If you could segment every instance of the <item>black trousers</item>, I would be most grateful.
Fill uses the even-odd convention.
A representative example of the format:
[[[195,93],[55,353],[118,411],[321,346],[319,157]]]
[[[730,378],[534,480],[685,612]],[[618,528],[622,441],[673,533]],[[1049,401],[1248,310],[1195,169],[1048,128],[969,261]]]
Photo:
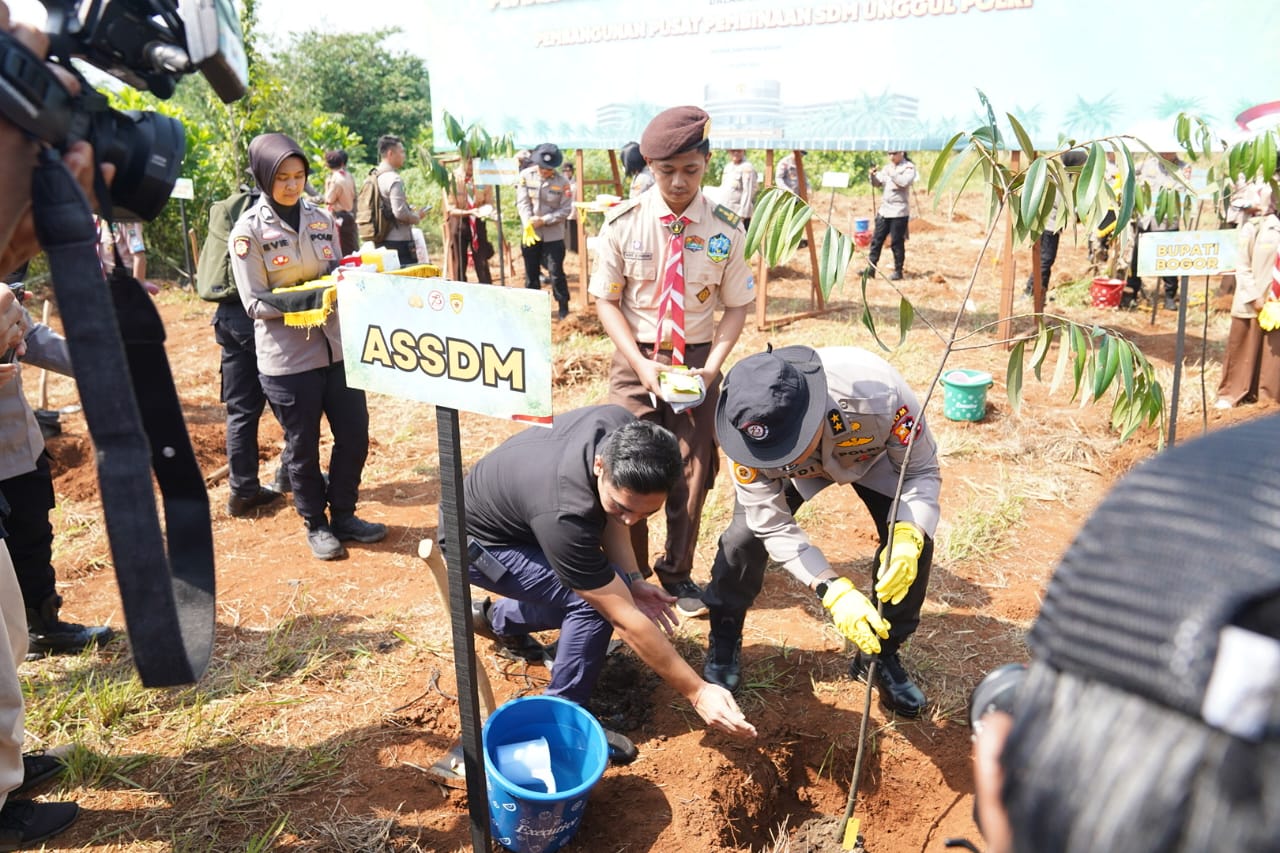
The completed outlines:
[[[368,450],[368,415],[365,391],[348,387],[342,361],[325,367],[283,376],[261,376],[263,391],[275,407],[285,432],[288,456],[287,467],[292,485],[295,508],[304,519],[319,519],[325,515],[326,506],[336,515],[351,514],[356,508],[360,481]],[[319,448],[322,416],[327,420],[334,440],[328,468],[329,476],[327,487],[322,473]]]
[[[229,483],[232,494],[241,497],[252,497],[259,488],[259,453],[258,432],[261,415],[267,402],[258,374],[253,319],[246,314],[240,302],[235,301],[219,303],[212,322],[216,341],[222,349],[221,364],[221,399],[226,407],[226,448],[229,472]],[[281,419],[273,404],[273,413]]]
[[[894,263],[895,271],[901,273],[903,269],[905,260],[905,244],[908,237],[909,217],[894,217],[888,218],[877,215],[875,222],[875,227],[869,250],[869,261],[873,266],[878,265],[883,245],[887,237],[892,237],[890,248]]]
[[[49,520],[49,511],[56,505],[48,454],[43,450],[35,462],[35,470],[0,481],[0,490],[9,502],[10,511],[4,523],[9,535],[5,540],[13,563],[26,609],[38,609],[41,603],[56,592],[55,568],[51,565],[53,537],[53,530]]]
[[[418,264],[415,242],[411,240],[404,241],[400,240],[393,241],[389,240],[381,244],[381,248],[391,249],[397,252],[401,266],[405,267]]]
[[[1056,260],[1060,242],[1060,232],[1043,231],[1039,240],[1040,254],[1040,280],[1045,291],[1050,288],[1052,268]],[[1034,281],[1029,279],[1027,293],[1033,293]]]
[[[521,246],[526,276],[526,289],[540,289],[540,269],[544,263],[552,280],[552,290],[554,298],[561,307],[568,307],[569,295],[564,267],[566,248],[563,240],[541,241],[529,246]]]
[[[740,623],[762,588],[767,559],[767,549],[748,527],[743,508],[735,501],[733,520],[720,538],[712,569],[712,580],[704,591],[703,599],[710,609],[710,618],[713,625],[726,618]],[[889,638],[881,642],[882,652],[895,652],[917,629],[928,585],[934,548],[933,538],[925,536],[916,579],[904,599],[896,605],[885,604],[882,613],[890,623]],[[879,580],[879,557],[888,542],[888,517],[892,502],[891,498],[855,483],[852,487],[867,508],[877,529],[880,545],[876,552],[871,587]],[[792,485],[786,487],[786,500],[793,514],[805,501]],[[865,592],[875,605],[874,590],[870,589]]]

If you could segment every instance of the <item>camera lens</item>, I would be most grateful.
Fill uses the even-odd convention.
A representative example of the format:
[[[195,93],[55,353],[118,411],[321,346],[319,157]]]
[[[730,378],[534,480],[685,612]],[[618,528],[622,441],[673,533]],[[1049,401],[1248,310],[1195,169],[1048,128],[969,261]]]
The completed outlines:
[[[1025,664],[1017,663],[1009,663],[1001,666],[989,672],[974,689],[971,695],[969,719],[971,727],[975,727],[984,715],[992,711],[1001,711],[1012,714],[1015,706],[1016,693],[1026,676],[1027,668]]]
[[[153,112],[128,111],[124,112],[108,109],[93,114],[92,126],[88,138],[100,162],[115,164],[116,173],[110,188],[113,219],[152,221],[165,206],[178,176],[185,150],[185,130],[178,120]]]

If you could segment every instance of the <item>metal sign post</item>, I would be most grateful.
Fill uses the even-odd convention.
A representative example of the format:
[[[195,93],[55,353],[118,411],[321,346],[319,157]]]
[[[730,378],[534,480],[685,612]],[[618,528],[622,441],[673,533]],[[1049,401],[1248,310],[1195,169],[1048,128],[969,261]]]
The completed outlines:
[[[178,178],[171,193],[171,198],[176,198],[179,203],[179,209],[182,232],[182,242],[184,250],[184,266],[188,287],[194,287],[194,274],[190,244],[188,237],[189,230],[184,201],[194,199],[194,186],[191,178]]]

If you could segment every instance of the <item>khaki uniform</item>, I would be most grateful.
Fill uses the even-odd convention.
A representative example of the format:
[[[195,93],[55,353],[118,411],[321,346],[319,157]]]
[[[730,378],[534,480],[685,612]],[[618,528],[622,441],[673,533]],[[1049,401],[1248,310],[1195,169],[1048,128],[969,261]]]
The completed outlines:
[[[491,283],[492,279],[487,260],[495,253],[487,235],[487,228],[484,219],[469,215],[461,216],[456,214],[471,211],[483,206],[495,204],[492,186],[476,185],[473,179],[467,179],[464,172],[454,172],[454,192],[447,186],[442,191],[443,211],[446,230],[446,248],[449,253],[449,274],[454,281],[466,281],[467,259],[471,256],[479,283]]]
[[[713,482],[719,465],[714,432],[715,403],[720,380],[713,381],[702,404],[677,414],[666,403],[655,404],[624,356],[616,352],[611,366],[609,402],[622,405],[638,417],[661,424],[676,434],[685,463],[685,476],[671,491],[665,504],[667,537],[664,554],[652,566],[663,583],[670,584],[689,579],[706,494]],[[659,219],[671,212],[660,192],[653,191],[617,206],[607,216],[590,291],[597,298],[617,302],[642,353],[664,364],[671,364],[669,329],[664,322],[664,340],[655,354],[656,324],[670,232]],[[716,307],[742,307],[754,302],[754,279],[744,256],[745,237],[736,214],[699,194],[683,214],[689,221],[684,230],[684,239],[686,364],[696,368],[705,365],[714,336]],[[632,541],[642,570],[649,568],[647,524],[640,522],[632,526]]]
[[[768,556],[806,585],[831,566],[822,551],[814,545],[796,520],[796,511],[807,500],[834,483],[851,485],[873,519],[880,543],[872,571],[872,586],[879,578],[879,557],[889,537],[889,513],[912,431],[916,432],[896,518],[919,526],[926,535],[916,579],[905,598],[896,605],[885,604],[883,612],[891,626],[888,640],[881,642],[884,652],[895,652],[917,628],[931,570],[934,533],[938,524],[941,480],[937,448],[916,397],[897,370],[875,354],[855,347],[818,348],[828,387],[827,413],[817,449],[807,458],[781,468],[758,469],[731,462],[735,488],[734,518],[720,538],[709,584],[702,597],[711,610],[713,632],[721,622],[740,631],[743,618],[762,588]]]
[[[879,169],[870,178],[872,185],[883,189],[882,200],[877,213],[881,216],[887,218],[909,217],[910,204],[910,189],[917,176],[915,164],[904,158],[899,164],[890,163]]]
[[[721,202],[744,220],[750,219],[754,209],[754,202],[758,181],[757,173],[751,163],[744,159],[742,163],[727,162],[722,175],[721,190]]]
[[[264,195],[256,205],[246,210],[233,228],[228,243],[232,272],[245,310],[255,321],[255,337],[259,372],[269,376],[290,375],[340,362],[343,358],[337,314],[331,314],[320,329],[287,328],[278,309],[260,300],[260,295],[276,288],[297,285],[319,278],[334,269],[340,260],[338,240],[332,220],[327,212],[305,199],[301,201],[300,231],[296,231],[278,217]]]
[[[671,213],[660,193],[646,193],[639,198],[611,208],[600,236],[601,247],[589,290],[597,298],[617,301],[638,343],[654,344],[669,232],[659,219]],[[754,279],[744,254],[745,237],[736,214],[699,194],[683,215],[690,220],[684,231],[685,310],[685,337],[688,344],[710,343],[714,337],[716,307],[735,307],[754,303]],[[664,346],[670,345],[669,329],[664,329]]]
[[[537,166],[533,166],[521,172],[516,187],[516,203],[523,224],[536,216],[544,218],[544,224],[534,229],[544,242],[564,241],[565,225],[573,209],[573,188],[571,182],[557,169],[549,178],[543,179]]]

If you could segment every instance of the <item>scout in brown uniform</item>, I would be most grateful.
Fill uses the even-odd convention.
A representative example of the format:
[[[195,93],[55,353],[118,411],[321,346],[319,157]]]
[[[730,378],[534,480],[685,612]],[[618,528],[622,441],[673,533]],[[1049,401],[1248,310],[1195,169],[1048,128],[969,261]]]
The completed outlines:
[[[450,253],[450,267],[452,278],[457,281],[467,281],[466,273],[468,257],[472,259],[478,283],[492,283],[488,261],[495,252],[488,238],[483,208],[493,209],[493,188],[476,184],[473,177],[473,160],[465,157],[454,174],[454,184],[443,189],[443,207],[449,236],[447,249]]]
[[[610,213],[601,234],[602,247],[590,288],[602,323],[617,348],[611,367],[609,401],[625,406],[637,416],[667,426],[679,439],[685,465],[684,480],[671,491],[666,505],[667,537],[664,552],[653,565],[664,588],[678,599],[677,609],[687,616],[705,614],[700,590],[690,577],[704,499],[719,467],[714,434],[714,408],[721,368],[740,335],[754,295],[754,280],[744,255],[745,236],[736,213],[708,201],[699,189],[709,158],[709,115],[699,108],[684,105],[656,115],[642,135],[640,149],[655,176],[657,189],[618,205]],[[677,413],[661,397],[660,375],[674,363],[685,365],[705,383],[706,395],[702,403]],[[648,569],[648,532],[640,522],[631,528],[639,565]],[[717,307],[725,309],[718,325],[714,320]],[[673,287],[672,273],[682,281]]]

